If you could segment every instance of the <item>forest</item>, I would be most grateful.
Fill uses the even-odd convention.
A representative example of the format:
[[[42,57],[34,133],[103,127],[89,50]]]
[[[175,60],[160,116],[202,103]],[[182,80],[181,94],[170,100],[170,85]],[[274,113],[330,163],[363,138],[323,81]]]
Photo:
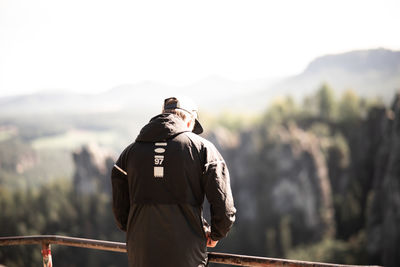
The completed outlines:
[[[229,234],[213,251],[270,257],[349,264],[360,264],[394,266],[400,266],[400,232],[398,228],[400,201],[400,103],[399,94],[394,97],[390,106],[377,99],[360,97],[350,89],[339,95],[327,84],[322,84],[317,90],[298,102],[289,96],[280,98],[271,103],[262,114],[251,115],[228,112],[218,115],[200,114],[207,131],[204,136],[215,144],[228,163],[237,213],[237,221]],[[116,156],[135,138],[139,126],[125,127],[130,114],[96,114],[44,116],[40,118],[0,116],[0,236],[51,234],[124,242],[124,233],[117,229],[111,210],[110,171]],[[55,266],[127,266],[126,254],[59,246],[53,246],[53,262]],[[42,262],[39,246],[0,247],[0,264],[7,266],[38,266]],[[207,202],[204,210],[207,216]]]

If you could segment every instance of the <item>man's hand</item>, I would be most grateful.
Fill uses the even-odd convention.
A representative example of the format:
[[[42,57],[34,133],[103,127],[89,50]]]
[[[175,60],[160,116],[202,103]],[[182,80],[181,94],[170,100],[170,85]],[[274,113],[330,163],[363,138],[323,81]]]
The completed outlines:
[[[211,247],[212,248],[216,246],[218,242],[219,241],[215,241],[211,238],[210,233],[211,232],[207,232],[207,247]]]

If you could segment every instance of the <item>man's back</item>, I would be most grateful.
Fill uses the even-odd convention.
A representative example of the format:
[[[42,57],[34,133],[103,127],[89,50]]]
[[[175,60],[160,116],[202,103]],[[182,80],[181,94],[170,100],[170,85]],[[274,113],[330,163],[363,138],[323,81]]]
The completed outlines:
[[[140,267],[163,266],[174,266],[191,267],[204,266],[206,262],[206,247],[207,237],[204,229],[202,213],[202,204],[206,195],[210,202],[213,216],[211,233],[216,241],[222,238],[229,230],[234,220],[234,210],[229,181],[229,175],[224,161],[213,145],[197,135],[188,131],[182,120],[173,114],[162,114],[152,119],[150,123],[144,127],[134,143],[127,147],[118,160],[112,173],[114,213],[120,228],[127,231],[127,238],[128,254],[130,266]]]
[[[202,266],[206,264],[206,238],[202,222],[202,205],[204,198],[204,192],[201,177],[202,171],[198,152],[190,146],[190,140],[184,131],[171,139],[160,141],[148,142],[136,141],[129,154],[128,173],[133,173],[128,179],[131,196],[131,215],[128,220],[128,226],[127,238],[130,261],[135,263],[131,266]],[[197,158],[193,160],[192,155]]]

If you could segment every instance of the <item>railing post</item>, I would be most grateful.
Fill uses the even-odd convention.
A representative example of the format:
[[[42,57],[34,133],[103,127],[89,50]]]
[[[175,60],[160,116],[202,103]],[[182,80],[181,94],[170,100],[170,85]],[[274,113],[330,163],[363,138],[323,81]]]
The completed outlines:
[[[43,259],[43,267],[53,267],[52,260],[51,251],[51,247],[50,243],[45,243],[44,241],[42,244],[42,249],[41,251]]]

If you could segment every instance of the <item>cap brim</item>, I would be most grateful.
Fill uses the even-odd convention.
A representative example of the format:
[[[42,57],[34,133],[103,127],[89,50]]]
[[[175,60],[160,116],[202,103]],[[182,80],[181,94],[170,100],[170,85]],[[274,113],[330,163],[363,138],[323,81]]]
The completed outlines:
[[[195,119],[195,123],[194,127],[192,131],[193,132],[197,134],[201,134],[203,132],[203,128],[200,123],[197,119]]]

